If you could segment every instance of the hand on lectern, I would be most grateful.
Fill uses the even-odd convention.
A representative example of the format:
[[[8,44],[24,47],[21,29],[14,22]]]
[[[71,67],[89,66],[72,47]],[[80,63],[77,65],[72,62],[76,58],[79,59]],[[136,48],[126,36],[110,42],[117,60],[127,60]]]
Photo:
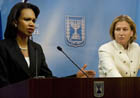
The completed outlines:
[[[88,75],[88,78],[92,78],[95,77],[96,73],[94,70],[85,70],[86,67],[87,67],[87,64],[84,64],[84,66],[81,68],[82,69],[77,72],[76,76],[77,78],[87,78]],[[86,75],[81,70],[83,70],[86,73]],[[87,75],[87,76],[86,76]]]

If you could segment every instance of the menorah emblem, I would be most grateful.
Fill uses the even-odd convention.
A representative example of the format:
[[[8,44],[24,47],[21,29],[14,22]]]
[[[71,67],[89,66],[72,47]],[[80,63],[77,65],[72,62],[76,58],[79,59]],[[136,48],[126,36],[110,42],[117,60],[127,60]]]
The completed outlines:
[[[104,95],[104,81],[94,81],[94,96],[97,97],[103,97]]]
[[[77,16],[66,16],[65,25],[66,23],[65,28],[66,26],[66,35],[65,36],[67,45],[75,47],[84,46],[85,42],[85,17]]]
[[[80,39],[80,36],[77,31],[80,27],[81,21],[79,20],[71,20],[71,25],[74,30],[74,32],[72,36],[72,39]]]

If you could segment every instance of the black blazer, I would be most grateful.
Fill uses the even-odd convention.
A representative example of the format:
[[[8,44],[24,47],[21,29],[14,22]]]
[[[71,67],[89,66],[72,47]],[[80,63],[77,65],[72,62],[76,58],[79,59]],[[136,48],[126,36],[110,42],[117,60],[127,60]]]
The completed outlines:
[[[10,39],[6,39],[4,40],[0,40],[0,85],[5,85],[17,82],[31,78],[35,76],[36,74],[36,64],[38,67],[38,74],[39,76],[52,77],[52,73],[48,67],[46,63],[43,51],[40,45],[36,43],[31,40],[28,41],[28,47],[30,62],[30,67],[28,67],[27,63],[18,45],[16,40]]]

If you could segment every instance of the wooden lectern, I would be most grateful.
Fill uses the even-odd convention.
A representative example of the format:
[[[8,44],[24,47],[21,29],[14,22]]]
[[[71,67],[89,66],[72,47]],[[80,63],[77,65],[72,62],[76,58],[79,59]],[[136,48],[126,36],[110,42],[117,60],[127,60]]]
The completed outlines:
[[[140,98],[140,78],[138,77],[131,78],[133,77],[130,78],[92,78],[94,79],[88,78],[83,78],[85,79],[77,78],[60,78],[54,79],[50,78],[44,79],[32,79],[20,82],[0,89],[0,98],[98,98],[97,96],[95,97],[95,93],[99,94],[103,92],[103,96],[100,98]],[[100,83],[104,83],[102,84],[100,86]]]

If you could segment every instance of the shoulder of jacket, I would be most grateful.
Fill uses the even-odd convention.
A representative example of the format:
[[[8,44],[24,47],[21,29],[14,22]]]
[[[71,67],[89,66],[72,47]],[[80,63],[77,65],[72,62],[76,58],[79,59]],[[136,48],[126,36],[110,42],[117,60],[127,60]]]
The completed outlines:
[[[104,44],[99,47],[99,51],[100,50],[104,49],[102,50],[106,49],[109,49],[110,51],[110,49],[113,45],[113,41],[110,41]]]
[[[4,47],[6,44],[6,46],[10,46],[13,42],[15,40],[7,39],[2,39],[4,40],[0,40],[0,46]]]
[[[131,45],[134,47],[139,47],[139,44],[135,42],[134,41]]]
[[[42,46],[40,44],[31,40],[28,41],[35,46]]]
[[[31,40],[29,40],[29,43],[32,45],[34,45],[32,46],[38,49],[42,49],[41,45],[38,43]]]

